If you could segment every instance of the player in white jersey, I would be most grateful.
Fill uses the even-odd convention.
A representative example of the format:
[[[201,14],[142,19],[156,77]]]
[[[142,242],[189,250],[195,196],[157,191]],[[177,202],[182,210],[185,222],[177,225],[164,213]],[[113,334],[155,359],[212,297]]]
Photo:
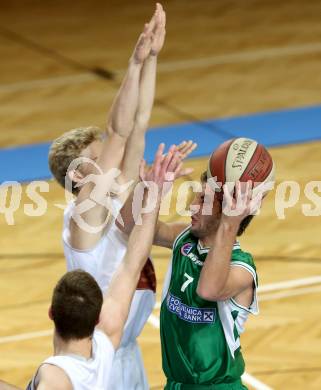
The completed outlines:
[[[153,105],[154,96],[157,56],[163,45],[165,36],[165,14],[161,5],[157,4],[156,10],[150,22],[146,25],[139,39],[129,63],[129,67],[119,92],[112,106],[107,125],[107,137],[102,141],[100,131],[95,128],[76,129],[55,140],[51,147],[49,161],[52,172],[59,183],[65,186],[65,178],[70,180],[72,192],[76,195],[76,201],[70,203],[65,212],[63,236],[63,242],[68,270],[80,268],[88,272],[95,278],[104,293],[109,287],[112,277],[122,261],[127,248],[127,237],[119,231],[114,222],[123,202],[128,195],[129,191],[122,192],[117,198],[107,197],[111,192],[121,192],[122,185],[131,180],[135,181],[138,177],[139,164],[144,152],[144,138]],[[154,306],[156,282],[152,262],[148,260],[142,274],[134,297],[121,346],[114,359],[111,389],[149,389],[140,352],[135,339],[140,333]],[[89,159],[70,169],[70,163],[79,157]],[[122,172],[114,171],[115,176],[108,177],[109,168],[117,168]]]
[[[128,241],[128,248],[124,258],[114,275],[104,296],[95,279],[88,273],[82,270],[76,270],[68,272],[62,277],[54,289],[49,314],[55,325],[53,341],[54,347],[54,355],[42,363],[28,386],[26,390],[112,390],[116,388],[110,383],[114,375],[113,362],[114,354],[119,345],[139,278],[147,257],[150,252],[161,201],[162,191],[165,180],[171,181],[176,175],[167,176],[168,172],[175,173],[179,168],[179,153],[172,148],[164,159],[163,152],[163,144],[157,151],[154,166],[145,179],[145,185],[149,186],[153,183],[152,192],[149,187],[145,188],[141,207],[147,203],[147,198],[154,196],[153,201],[154,206],[152,210],[146,211],[141,215],[142,223],[134,227]],[[15,388],[0,381],[0,388],[11,389]]]

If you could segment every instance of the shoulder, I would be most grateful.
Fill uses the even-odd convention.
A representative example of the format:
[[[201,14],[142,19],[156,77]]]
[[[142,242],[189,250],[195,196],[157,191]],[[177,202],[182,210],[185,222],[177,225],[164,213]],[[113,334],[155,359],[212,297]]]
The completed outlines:
[[[235,245],[233,251],[232,250],[231,262],[234,263],[242,263],[245,265],[247,265],[255,269],[257,269],[256,268],[253,257],[250,253],[243,251],[239,246]]]
[[[43,388],[49,388],[46,386],[50,386],[50,389],[57,390],[72,390],[72,385],[67,375],[64,370],[59,367],[52,364],[44,363],[40,368],[38,372],[38,384],[37,389],[40,390]]]
[[[195,241],[195,237],[192,235],[190,231],[191,225],[188,225],[178,234],[173,244],[173,249],[177,248],[177,247],[186,242],[186,240],[193,241],[193,242]]]

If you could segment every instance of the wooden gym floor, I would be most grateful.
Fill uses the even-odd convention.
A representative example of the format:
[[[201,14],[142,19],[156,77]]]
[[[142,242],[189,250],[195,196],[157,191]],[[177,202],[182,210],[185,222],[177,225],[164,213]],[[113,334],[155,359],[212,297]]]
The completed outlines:
[[[194,1],[173,0],[164,2],[168,15],[167,42],[160,59],[156,101],[150,126],[178,123],[194,120],[251,113],[320,103],[321,77],[320,21],[321,1],[278,0],[202,0]],[[0,147],[49,141],[69,128],[93,124],[103,126],[107,110],[116,91],[138,33],[153,10],[153,1],[85,1],[69,2],[15,1],[0,4],[0,104],[1,120]],[[307,202],[302,190],[307,182],[320,179],[319,166],[321,141],[270,149],[277,166],[278,183],[285,180],[297,180],[301,186],[301,197],[297,206],[286,211],[285,220],[277,219],[275,211],[275,193],[270,195],[260,216],[256,218],[241,242],[243,247],[255,255],[261,285],[273,284],[269,291],[265,286],[261,292],[260,315],[249,320],[242,342],[248,373],[271,388],[284,390],[321,388],[321,363],[320,286],[316,277],[321,275],[320,238],[321,231],[320,218],[303,217],[301,206]],[[39,363],[51,353],[50,323],[46,315],[53,286],[65,270],[61,244],[62,211],[54,205],[64,201],[63,191],[50,181],[50,190],[45,196],[48,202],[48,211],[42,217],[27,217],[23,212],[23,205],[29,202],[24,193],[18,211],[14,214],[15,224],[9,227],[1,214],[0,295],[0,378],[22,387],[26,385]],[[156,307],[152,323],[147,324],[140,340],[151,386],[155,390],[163,385]],[[170,252],[154,247],[153,252],[158,275],[158,301]],[[198,178],[206,163],[206,158],[188,162],[195,168],[194,179]],[[92,70],[97,67],[107,69],[114,77],[110,80],[97,77]],[[300,286],[288,286],[284,281],[310,278]],[[263,389],[263,385],[257,384],[250,388]],[[173,220],[177,217],[172,213],[167,219]]]

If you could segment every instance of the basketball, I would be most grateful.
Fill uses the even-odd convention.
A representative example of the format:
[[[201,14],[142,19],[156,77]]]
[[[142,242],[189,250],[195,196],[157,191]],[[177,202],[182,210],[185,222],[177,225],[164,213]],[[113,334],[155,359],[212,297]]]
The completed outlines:
[[[253,194],[256,195],[265,183],[274,182],[274,164],[271,156],[264,146],[254,140],[247,138],[235,138],[227,141],[220,145],[212,154],[209,160],[207,173],[209,178],[214,178],[217,183],[231,183],[232,186],[237,181],[246,182],[250,180],[254,183],[254,187]]]

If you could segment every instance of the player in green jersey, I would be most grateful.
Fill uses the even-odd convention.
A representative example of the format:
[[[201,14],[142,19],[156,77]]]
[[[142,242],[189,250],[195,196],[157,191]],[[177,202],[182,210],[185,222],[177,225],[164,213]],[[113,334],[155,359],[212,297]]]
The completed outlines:
[[[206,197],[206,174],[202,174],[203,191],[196,196],[191,206],[193,212],[191,225],[187,227],[181,224],[167,224],[159,222],[156,230],[155,243],[173,249],[171,264],[165,280],[161,310],[161,334],[163,369],[167,378],[166,390],[175,389],[186,390],[190,389],[237,390],[246,388],[241,382],[241,376],[244,371],[244,361],[241,353],[240,336],[244,329],[244,325],[249,313],[257,314],[258,310],[256,294],[257,282],[256,268],[251,255],[242,251],[236,237],[241,234],[252,219],[253,206],[258,207],[251,198],[251,184],[247,183],[246,188],[242,190],[240,183],[236,183],[235,198],[224,187],[224,203],[216,195],[211,203],[212,215],[203,215],[204,197]],[[237,210],[237,215],[232,216],[226,210]]]

